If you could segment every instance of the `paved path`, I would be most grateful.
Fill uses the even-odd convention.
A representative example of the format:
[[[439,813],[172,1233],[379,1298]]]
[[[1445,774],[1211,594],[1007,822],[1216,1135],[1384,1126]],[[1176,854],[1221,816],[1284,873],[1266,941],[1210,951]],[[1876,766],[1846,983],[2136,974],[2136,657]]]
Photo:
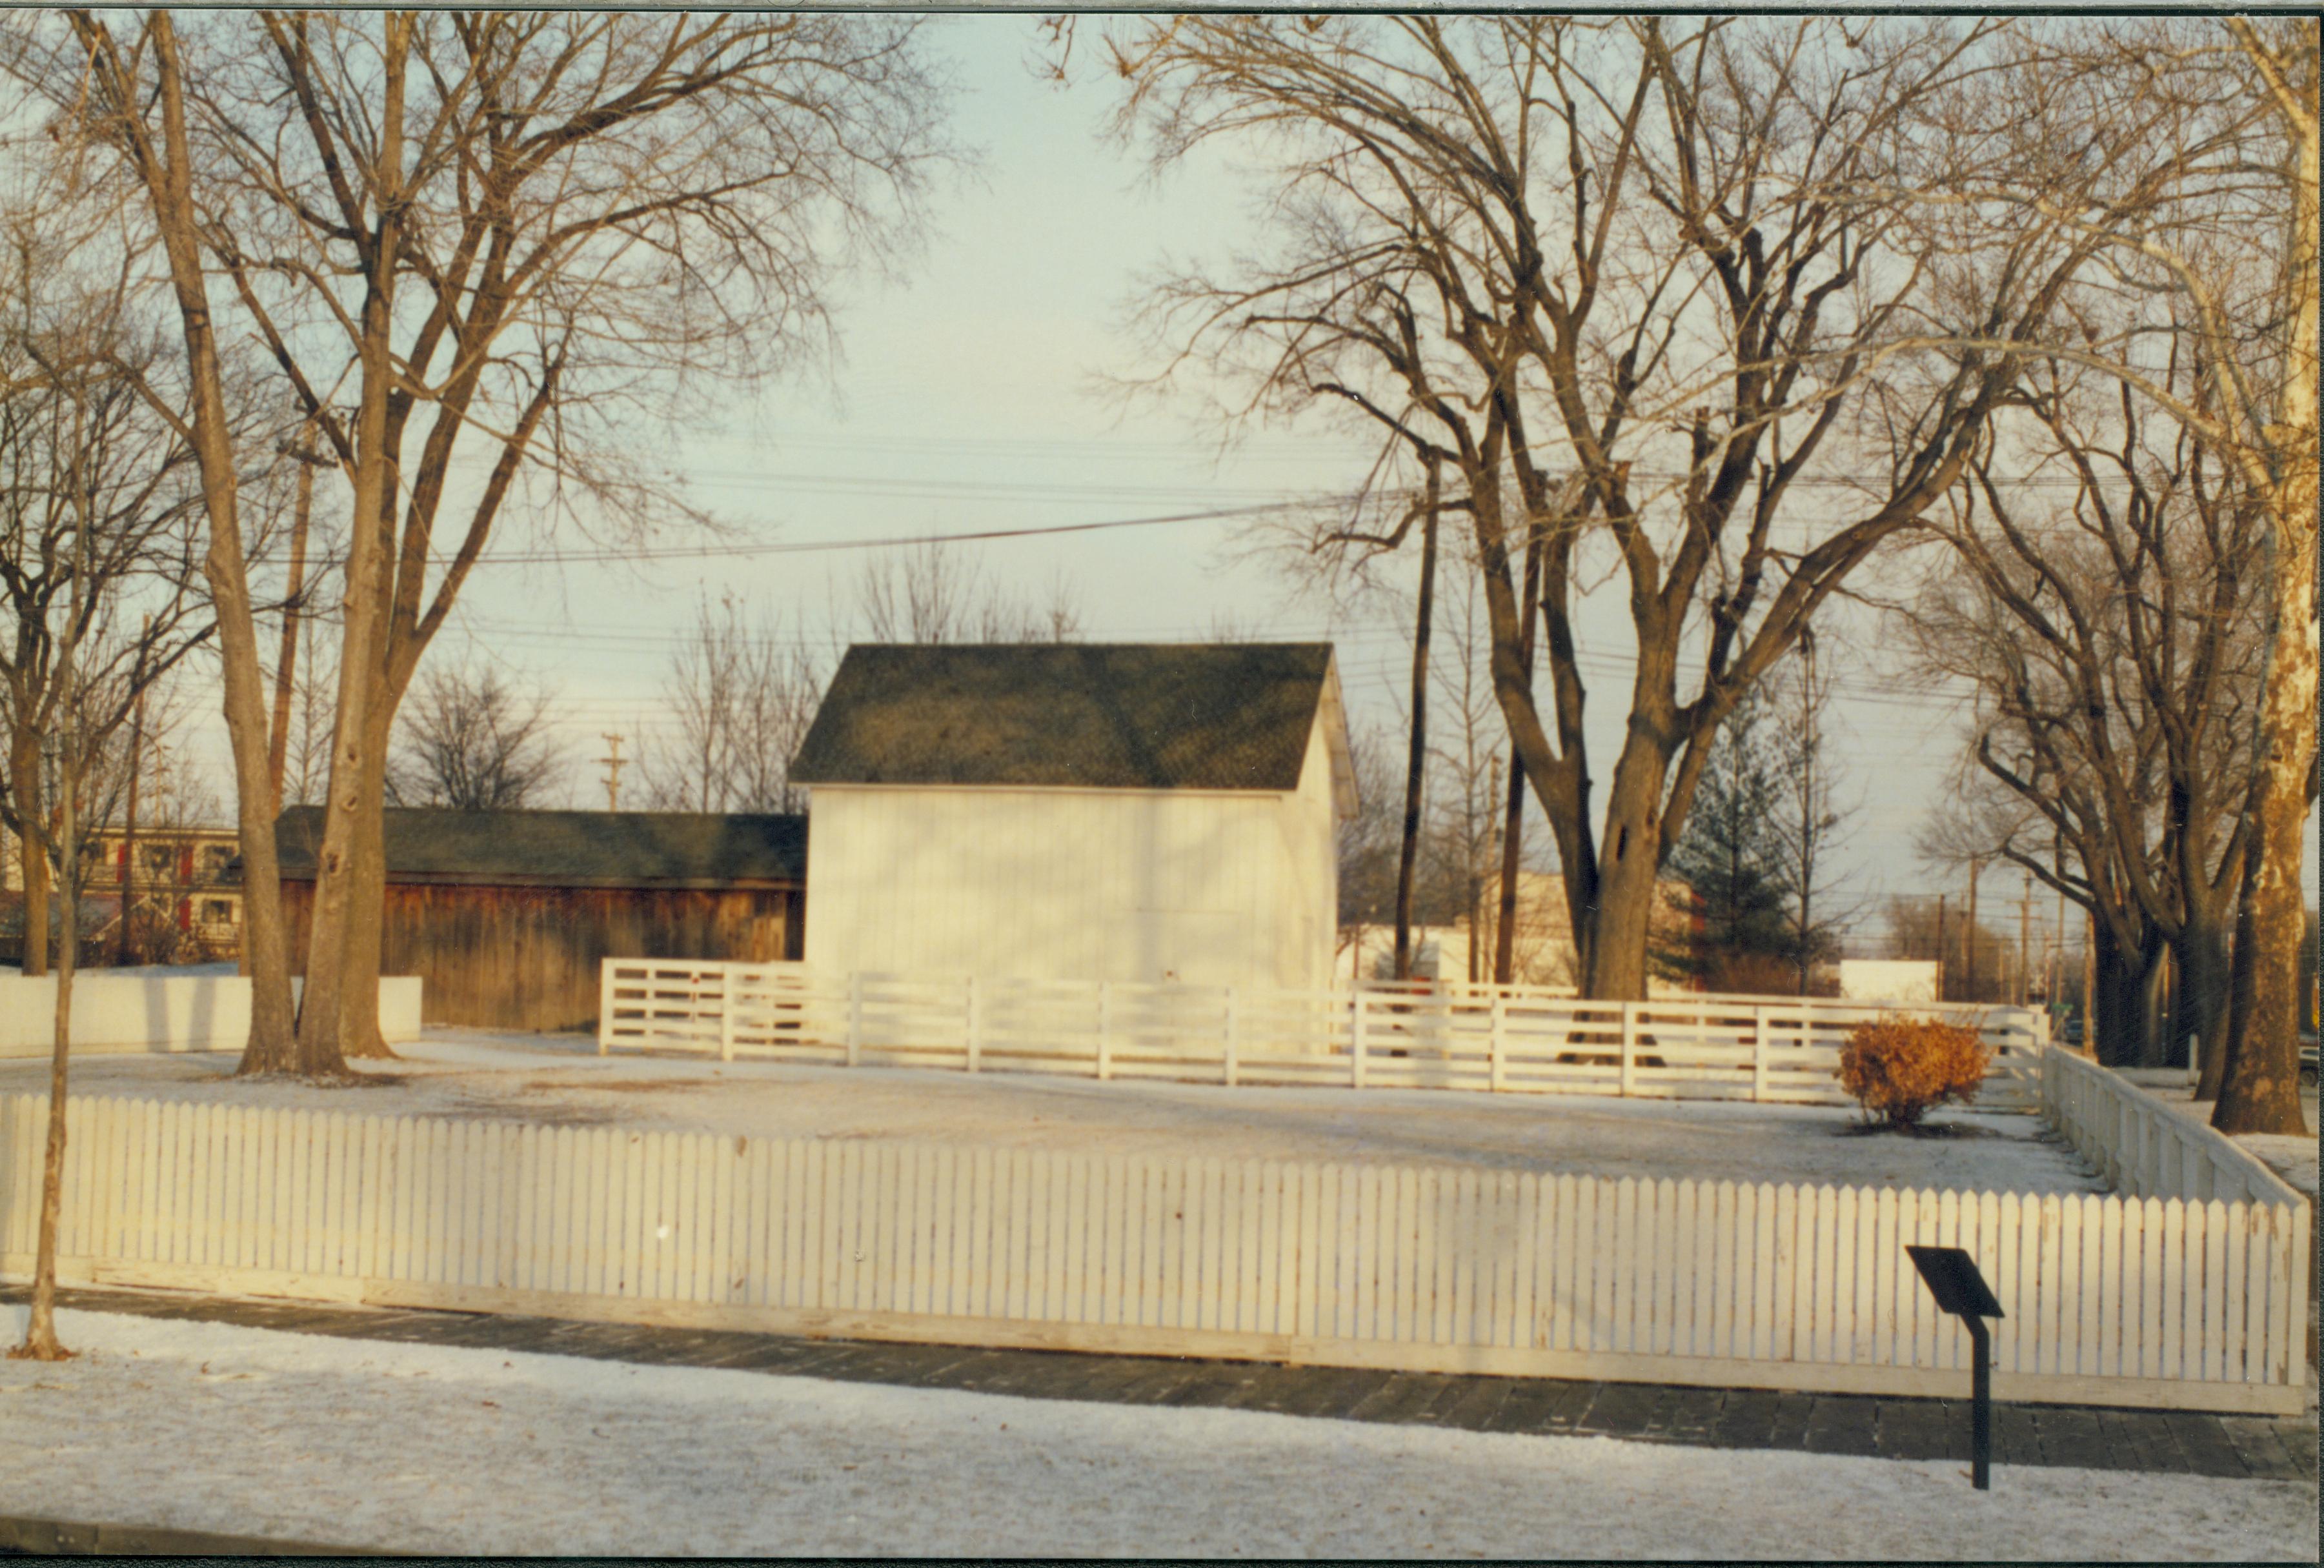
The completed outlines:
[[[1306,1417],[1433,1425],[1492,1432],[1600,1434],[1637,1441],[1914,1459],[1968,1457],[1969,1402],[1275,1365],[1232,1361],[817,1340],[752,1333],[676,1329],[487,1314],[346,1307],[161,1292],[65,1289],[60,1305],[90,1310],[200,1320],[340,1337],[495,1349],[1095,1402],[1255,1409]],[[2314,1480],[2319,1474],[2317,1420],[2006,1404],[1995,1408],[1996,1463]],[[0,1288],[0,1301],[25,1300],[22,1287]]]

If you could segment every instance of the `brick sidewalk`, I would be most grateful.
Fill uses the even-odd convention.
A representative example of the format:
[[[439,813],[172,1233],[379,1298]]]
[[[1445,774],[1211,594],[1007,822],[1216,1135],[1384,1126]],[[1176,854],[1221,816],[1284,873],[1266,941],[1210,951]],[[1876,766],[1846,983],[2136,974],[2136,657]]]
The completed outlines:
[[[1265,1410],[1303,1417],[1432,1425],[1479,1431],[1609,1435],[1632,1441],[1915,1459],[1967,1458],[1969,1402],[1277,1365],[1247,1362],[806,1339],[753,1333],[688,1330],[499,1315],[333,1306],[162,1292],[68,1289],[59,1294],[62,1306],[343,1337],[556,1354],[647,1364],[682,1365],[1091,1402]],[[2318,1478],[2317,1419],[2006,1404],[1995,1409],[1996,1463],[2274,1479]],[[0,1302],[26,1299],[21,1287],[0,1288]]]

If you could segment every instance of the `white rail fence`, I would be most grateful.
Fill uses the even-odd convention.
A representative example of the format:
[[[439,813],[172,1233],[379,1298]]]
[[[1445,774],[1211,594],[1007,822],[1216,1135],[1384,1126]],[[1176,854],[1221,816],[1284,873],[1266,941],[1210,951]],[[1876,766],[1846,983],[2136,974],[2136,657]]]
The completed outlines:
[[[76,1097],[72,1103],[61,1250],[66,1280],[856,1337],[1813,1390],[1959,1396],[1967,1387],[1967,1337],[1934,1309],[1903,1250],[1908,1241],[1958,1245],[1974,1253],[2006,1311],[1996,1335],[1998,1397],[2262,1413],[2301,1408],[2307,1232],[2286,1204],[1641,1180],[1400,1166],[1123,1157],[865,1140],[787,1140]],[[32,1264],[44,1099],[0,1098],[0,1268],[22,1278]]]
[[[1202,1082],[1845,1102],[1837,1077],[1840,1047],[1858,1023],[1887,1016],[1946,1016],[1978,1028],[1997,1054],[1979,1105],[2034,1110],[2048,1020],[2035,1010],[1976,1006],[1897,1007],[1815,999],[1687,996],[1629,1002],[1587,1002],[1548,988],[1462,986],[1424,992],[1387,987],[1314,992],[1187,984],[820,973],[801,964],[607,959],[602,968],[598,1048],[637,1048],[847,1065],[877,1065]]]
[[[2306,1198],[2233,1139],[2174,1108],[2117,1075],[2072,1053],[2052,1047],[2043,1055],[2041,1068],[2042,1113],[2087,1160],[2101,1168],[2111,1186],[2135,1196],[2306,1205]]]

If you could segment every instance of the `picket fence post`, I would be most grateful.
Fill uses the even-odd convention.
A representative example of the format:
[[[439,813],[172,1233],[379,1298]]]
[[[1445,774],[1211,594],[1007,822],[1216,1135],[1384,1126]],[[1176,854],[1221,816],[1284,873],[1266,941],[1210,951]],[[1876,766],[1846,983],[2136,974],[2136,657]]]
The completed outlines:
[[[849,974],[848,1013],[845,1043],[845,1064],[851,1067],[859,1066],[862,1043],[863,1013],[863,973],[857,970]]]
[[[1768,1054],[1770,1021],[1768,1007],[1755,1007],[1752,1099],[1754,1102],[1765,1102],[1767,1094],[1769,1065]]]
[[[1111,981],[1101,981],[1098,986],[1099,1018],[1096,1064],[1096,1075],[1101,1082],[1111,1077],[1111,1061],[1112,1019]]]
[[[982,1042],[980,993],[977,976],[971,974],[965,981],[965,1036],[966,1070],[972,1074],[979,1071]]]
[[[1621,1004],[1621,1031],[1618,1090],[1622,1096],[1628,1097],[1633,1093],[1636,1043],[1637,1038],[1637,1002],[1626,1001]]]
[[[1224,1082],[1227,1086],[1236,1086],[1239,1080],[1240,1021],[1238,992],[1234,985],[1225,987],[1224,1040]]]
[[[1366,1028],[1366,992],[1359,988],[1352,994],[1351,1039],[1351,1086],[1359,1090],[1365,1086]]]

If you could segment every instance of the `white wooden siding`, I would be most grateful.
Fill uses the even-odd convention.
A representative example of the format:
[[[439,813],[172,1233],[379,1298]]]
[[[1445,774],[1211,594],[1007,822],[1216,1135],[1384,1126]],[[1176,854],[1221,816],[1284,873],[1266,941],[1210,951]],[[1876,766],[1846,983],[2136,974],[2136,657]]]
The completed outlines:
[[[826,970],[1286,986],[1328,984],[1336,904],[1331,757],[1320,723],[1311,730],[1299,789],[1291,793],[827,785],[812,789],[805,944],[807,961]]]
[[[1994,1392],[2003,1399],[2296,1414],[2305,1400],[2306,1230],[2282,1204],[1710,1183],[1398,1166],[1089,1155],[894,1141],[788,1140],[75,1097],[70,1105],[60,1276],[66,1281],[858,1337],[1654,1382],[1960,1397],[1969,1384],[1966,1336],[1932,1308],[1903,1248],[1911,1241],[1960,1244],[1976,1256],[2003,1304]],[[0,1272],[23,1277],[36,1233],[44,1098],[0,1096]]]

